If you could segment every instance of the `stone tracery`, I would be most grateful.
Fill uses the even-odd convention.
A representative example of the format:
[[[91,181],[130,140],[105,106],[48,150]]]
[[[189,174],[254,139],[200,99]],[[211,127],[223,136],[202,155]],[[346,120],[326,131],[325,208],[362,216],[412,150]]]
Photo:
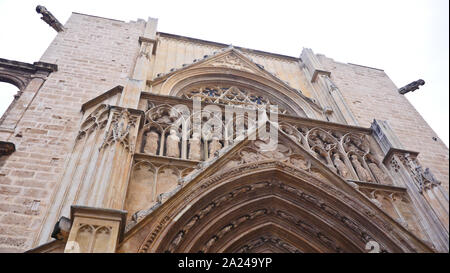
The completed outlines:
[[[182,97],[190,99],[197,97],[201,99],[201,101],[209,103],[218,103],[228,105],[240,106],[252,109],[262,108],[271,111],[271,106],[275,106],[278,108],[278,112],[285,115],[287,111],[281,104],[272,102],[267,98],[255,91],[249,91],[245,89],[230,85],[209,85],[190,89],[183,92]]]

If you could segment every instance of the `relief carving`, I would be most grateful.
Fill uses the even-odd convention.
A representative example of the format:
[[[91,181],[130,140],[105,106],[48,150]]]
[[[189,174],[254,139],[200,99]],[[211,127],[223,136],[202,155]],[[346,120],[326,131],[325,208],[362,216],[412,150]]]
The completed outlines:
[[[214,66],[223,67],[225,67],[240,70],[251,72],[254,72],[252,68],[238,57],[234,55],[228,54],[230,55],[227,55],[222,58],[216,60],[208,65]]]

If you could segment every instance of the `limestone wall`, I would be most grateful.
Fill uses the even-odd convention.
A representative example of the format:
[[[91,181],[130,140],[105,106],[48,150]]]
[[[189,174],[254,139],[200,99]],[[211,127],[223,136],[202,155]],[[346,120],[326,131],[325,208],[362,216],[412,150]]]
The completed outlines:
[[[159,41],[156,55],[151,64],[153,69],[148,78],[154,78],[160,73],[169,73],[172,68],[178,69],[183,67],[183,64],[192,64],[195,59],[201,59],[206,55],[210,55],[228,46],[224,45],[204,42],[168,36],[164,34],[159,34]],[[264,66],[264,68],[284,81],[288,82],[291,87],[302,90],[306,96],[311,97],[312,93],[306,85],[297,60],[295,58],[264,54],[260,54],[256,52],[252,52],[242,49],[242,52],[256,63]]]
[[[51,74],[37,94],[17,126],[13,136],[8,139],[16,145],[16,152],[9,156],[0,158],[0,252],[8,252],[23,251],[32,247],[46,213],[57,183],[62,175],[65,163],[72,148],[82,115],[80,108],[83,103],[119,84],[123,85],[130,74],[139,49],[138,37],[143,33],[146,21],[125,22],[74,13],[65,25],[66,31],[59,33],[41,58],[41,61],[58,64],[58,71]]]
[[[436,141],[432,139],[437,136],[433,130],[404,95],[400,95],[397,91],[398,88],[386,74],[383,70],[356,65],[340,63],[333,60],[322,55],[318,55],[320,60],[327,70],[331,71],[331,78],[340,89],[347,103],[358,120],[360,126],[365,127],[369,127],[374,118],[388,121],[390,125],[400,140],[405,149],[419,152],[419,159],[424,167],[429,167],[437,179],[441,181],[448,192],[449,172],[449,151],[447,146],[438,138]]]
[[[80,110],[83,103],[118,85],[126,85],[127,78],[131,76],[139,49],[139,37],[144,33],[145,21],[125,22],[74,13],[65,25],[66,30],[58,34],[42,57],[40,61],[56,64],[59,71],[51,73],[30,104],[28,109],[20,120],[13,134],[8,140],[16,145],[16,151],[12,155],[0,157],[0,252],[20,252],[35,246],[55,190],[62,175],[80,125],[82,114]],[[425,167],[430,167],[438,179],[443,182],[448,192],[448,149],[440,140],[434,141],[432,137],[437,136],[405,97],[397,93],[397,88],[383,71],[360,66],[339,63],[323,56],[318,56],[325,68],[331,72],[331,77],[341,91],[346,101],[362,127],[369,127],[374,118],[388,121],[406,149],[420,152],[419,159]],[[173,68],[179,68],[223,48],[224,45],[199,41],[186,38],[182,39],[160,34],[156,54],[151,60],[148,79],[152,79],[159,73],[168,73]],[[242,50],[248,57],[295,88],[302,90],[306,96],[317,97],[302,71],[297,59],[247,50]],[[127,204],[134,208],[137,204]]]

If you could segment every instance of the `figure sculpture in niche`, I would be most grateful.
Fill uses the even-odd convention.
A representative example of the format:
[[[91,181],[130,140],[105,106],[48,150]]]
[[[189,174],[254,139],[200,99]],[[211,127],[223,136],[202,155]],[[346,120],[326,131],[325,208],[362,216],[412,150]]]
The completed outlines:
[[[189,142],[189,159],[194,160],[201,160],[201,142],[199,133],[194,133],[192,136],[192,137]]]
[[[180,151],[179,147],[180,139],[177,134],[176,130],[172,128],[171,130],[170,128],[170,133],[167,139],[166,143],[167,147],[166,152],[167,150],[166,156],[171,157],[180,157]]]
[[[350,179],[351,177],[348,169],[345,164],[340,158],[339,154],[338,153],[334,153],[333,156],[333,162],[339,172],[339,174],[343,177],[347,179]]]
[[[157,154],[158,144],[159,139],[159,135],[157,132],[153,131],[149,131],[146,135],[146,141],[144,149],[144,153],[155,155]]]
[[[388,175],[380,169],[380,168],[376,163],[369,159],[368,166],[372,173],[378,181],[379,182],[385,184],[391,184],[391,181]]]
[[[213,136],[212,140],[209,145],[209,158],[213,158],[216,152],[222,149],[222,144],[220,142],[218,137],[214,136]]]
[[[370,175],[366,169],[362,166],[358,159],[356,155],[351,155],[351,161],[355,169],[357,174],[361,181],[373,182],[372,181],[372,179]]]

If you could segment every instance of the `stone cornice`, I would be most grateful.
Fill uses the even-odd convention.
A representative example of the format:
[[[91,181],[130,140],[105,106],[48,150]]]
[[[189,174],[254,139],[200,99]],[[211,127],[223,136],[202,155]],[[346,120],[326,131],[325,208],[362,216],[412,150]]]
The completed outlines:
[[[88,101],[81,105],[81,111],[84,112],[89,108],[110,97],[120,92],[122,92],[124,87],[120,85],[117,86]]]
[[[387,153],[383,160],[382,159],[383,164],[387,164],[387,162],[391,159],[394,154],[407,154],[407,153],[415,157],[417,157],[419,153],[420,152],[418,152],[407,150],[395,148],[391,148]]]
[[[144,43],[148,43],[153,44],[152,53],[154,56],[156,53],[158,42],[158,40],[144,37],[142,36],[139,37],[139,42],[140,44]]]
[[[87,206],[71,205],[71,220],[75,219],[75,216],[87,217],[89,218],[94,216],[98,219],[104,219],[109,220],[113,219],[120,222],[119,233],[119,243],[123,239],[123,235],[125,230],[125,227],[127,211],[114,209],[89,207]]]
[[[348,180],[356,184],[361,188],[380,189],[378,190],[393,192],[399,192],[404,193],[408,190],[406,188],[397,186],[388,185],[380,184],[376,183],[364,182],[353,180]]]
[[[43,71],[49,73],[58,71],[57,70],[57,66],[58,65],[44,62],[34,62],[33,64],[22,62],[0,58],[0,67],[2,67],[24,71],[30,73],[34,73],[38,71]]]
[[[63,250],[65,246],[65,242],[64,242],[60,240],[52,240],[54,241],[49,241],[49,242],[35,247],[24,252],[27,253],[50,253],[54,250],[57,249],[61,249]]]
[[[151,162],[156,162],[171,165],[176,165],[186,167],[193,167],[197,165],[201,161],[196,161],[184,159],[169,157],[152,155],[140,153],[135,153],[134,155],[134,159],[137,160],[147,160]]]
[[[184,36],[173,34],[161,32],[156,33],[162,37],[165,37],[185,41],[203,44],[212,46],[221,47],[228,47],[229,45],[230,44],[226,44],[210,41]],[[236,46],[233,47],[237,49],[247,53],[251,53],[259,55],[262,55],[270,57],[285,59],[287,59],[291,61],[299,61],[299,58],[294,57],[280,54],[267,52],[258,50],[252,49]]]

